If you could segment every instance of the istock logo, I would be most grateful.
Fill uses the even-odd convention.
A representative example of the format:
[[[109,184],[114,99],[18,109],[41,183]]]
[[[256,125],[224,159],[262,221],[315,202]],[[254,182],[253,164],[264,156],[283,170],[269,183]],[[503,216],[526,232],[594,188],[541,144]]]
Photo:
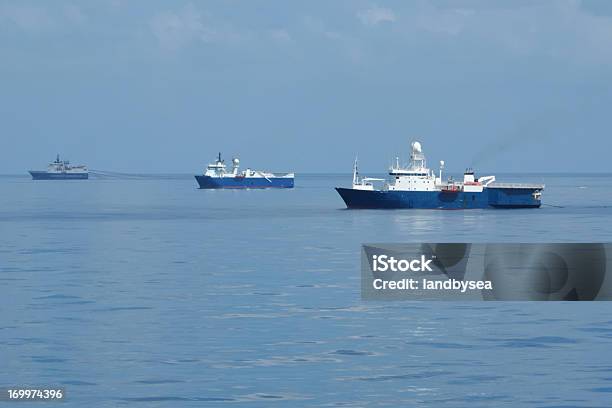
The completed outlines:
[[[434,260],[430,259],[426,259],[425,255],[421,255],[421,259],[414,259],[410,260],[402,259],[397,259],[392,256],[390,257],[386,255],[373,255],[373,272],[384,272],[388,271],[395,272],[405,272],[409,271],[418,272],[433,271],[429,265]]]

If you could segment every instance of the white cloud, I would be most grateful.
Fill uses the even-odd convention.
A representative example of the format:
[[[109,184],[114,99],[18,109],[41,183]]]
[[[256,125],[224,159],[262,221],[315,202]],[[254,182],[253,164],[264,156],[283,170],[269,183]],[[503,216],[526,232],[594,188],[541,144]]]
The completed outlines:
[[[160,13],[153,17],[150,22],[150,26],[161,47],[167,49],[177,49],[197,40],[205,42],[210,42],[214,40],[217,35],[216,31],[205,22],[205,17],[191,3],[175,13],[169,11]]]
[[[375,5],[372,8],[358,12],[357,16],[364,25],[369,26],[374,26],[386,22],[396,22],[396,16],[394,12],[390,9],[386,8],[382,8]]]
[[[275,30],[270,30],[270,35],[273,40],[279,43],[282,43],[287,44],[293,42],[293,40],[291,36],[287,30],[283,29],[273,29]]]
[[[205,12],[201,12],[191,3],[177,11],[168,11],[159,13],[152,18],[149,23],[152,32],[157,39],[160,46],[165,49],[170,50],[177,50],[186,46],[199,43],[215,43],[236,44],[244,42],[252,37],[252,33],[247,30],[237,30],[230,24],[222,20],[216,19],[209,13]]]
[[[344,55],[348,56],[351,62],[357,62],[361,61],[364,55],[359,38],[353,36],[348,33],[330,29],[326,25],[321,19],[309,16],[308,16],[303,19],[304,27],[310,32],[326,40],[328,44],[334,47],[338,47]]]
[[[466,55],[485,54],[524,58],[531,56],[556,59],[572,65],[581,64],[612,63],[612,19],[602,12],[596,15],[584,10],[581,3],[575,0],[561,0],[553,2],[542,2],[516,1],[502,4],[480,0],[438,0],[411,4],[401,9],[401,20],[395,23],[393,32],[389,32],[387,41],[397,40],[418,48],[421,44],[428,43],[430,51],[439,50],[446,53],[449,45],[456,49],[462,49]],[[369,20],[364,17],[377,15],[361,12],[362,22],[369,21],[372,25],[377,20],[373,18]]]
[[[54,27],[55,23],[45,8],[23,5],[19,5],[9,6],[0,7],[0,24],[7,22],[24,31],[31,32],[38,32],[47,30]]]
[[[14,5],[0,5],[0,26],[6,26],[18,29],[23,32],[32,33],[45,33],[63,31],[72,29],[78,26],[83,26],[88,20],[87,16],[83,13],[79,7],[72,5],[67,5],[63,7],[47,7],[23,5],[16,4]]]

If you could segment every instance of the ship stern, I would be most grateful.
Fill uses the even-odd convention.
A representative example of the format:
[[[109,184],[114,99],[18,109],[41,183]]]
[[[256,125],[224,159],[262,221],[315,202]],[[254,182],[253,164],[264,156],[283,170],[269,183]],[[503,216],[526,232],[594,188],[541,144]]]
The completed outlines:
[[[489,201],[489,205],[494,208],[506,209],[525,208],[540,208],[542,204],[542,194],[543,186],[539,187],[512,187],[500,188],[494,187],[488,188]]]

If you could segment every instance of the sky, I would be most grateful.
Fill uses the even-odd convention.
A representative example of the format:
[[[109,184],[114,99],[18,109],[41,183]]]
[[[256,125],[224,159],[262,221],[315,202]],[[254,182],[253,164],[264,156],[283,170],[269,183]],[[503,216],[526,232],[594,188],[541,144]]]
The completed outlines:
[[[228,159],[238,155],[245,166],[275,171],[318,172],[350,172],[355,155],[359,156],[361,172],[383,172],[396,154],[406,161],[411,140],[420,141],[433,169],[442,158],[448,171],[460,171],[471,165],[482,172],[612,172],[612,2],[601,0],[512,1],[470,0],[363,1],[133,1],[117,0],[0,1],[0,174],[18,174],[45,167],[59,153],[75,163],[106,171],[150,173],[199,173],[221,151]]]

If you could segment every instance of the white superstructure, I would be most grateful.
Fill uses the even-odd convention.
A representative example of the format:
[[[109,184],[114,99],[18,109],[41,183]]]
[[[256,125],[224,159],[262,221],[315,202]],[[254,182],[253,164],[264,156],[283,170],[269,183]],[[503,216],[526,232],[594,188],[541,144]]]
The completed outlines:
[[[221,153],[219,153],[217,160],[213,163],[209,164],[204,172],[204,176],[216,178],[233,178],[237,177],[252,178],[262,178],[266,179],[273,178],[294,178],[294,173],[274,173],[252,169],[248,168],[242,171],[239,171],[239,166],[240,162],[238,158],[232,158],[232,167],[230,171],[228,171],[224,161],[221,158]]]
[[[60,157],[58,153],[55,161],[48,164],[47,173],[54,174],[60,174],[58,173],[67,174],[65,173],[71,174],[75,174],[88,173],[88,168],[84,165],[71,166],[69,160],[60,160]]]
[[[482,192],[485,187],[495,181],[495,176],[486,176],[476,180],[472,168],[465,171],[463,182],[456,182],[452,180],[442,181],[442,175],[445,163],[441,160],[438,174],[428,168],[425,156],[420,142],[416,141],[411,143],[411,151],[409,164],[406,166],[402,166],[397,156],[394,163],[389,169],[390,180],[382,186],[382,190],[387,191],[451,191]],[[355,161],[353,176],[353,189],[366,190],[374,190],[373,181],[384,181],[384,179],[366,178],[359,178],[357,170],[357,161]]]
[[[358,161],[356,157],[353,169],[353,181],[352,183],[353,189],[364,190],[374,190],[373,182],[380,181],[385,181],[385,179],[375,178],[359,178],[358,165],[357,163]]]

